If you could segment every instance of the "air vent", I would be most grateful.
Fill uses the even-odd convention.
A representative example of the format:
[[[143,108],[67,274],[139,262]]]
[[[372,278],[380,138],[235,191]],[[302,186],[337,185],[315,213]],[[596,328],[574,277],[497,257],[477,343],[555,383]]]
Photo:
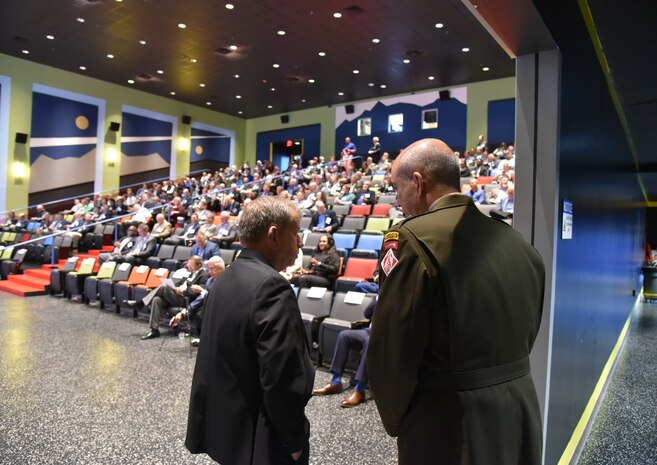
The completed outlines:
[[[148,81],[154,79],[154,76],[153,76],[149,74],[141,74],[137,76],[137,79],[141,81]]]
[[[351,15],[355,15],[363,13],[363,11],[359,6],[355,5],[342,9],[342,11],[346,14]]]
[[[296,83],[301,83],[302,81],[302,79],[296,76],[289,76],[285,78],[287,82]]]
[[[417,57],[422,55],[422,51],[418,50],[411,50],[406,52],[406,55],[410,57]]]
[[[214,52],[220,55],[228,55],[232,53],[232,52],[229,48],[223,47],[221,48],[215,49]]]

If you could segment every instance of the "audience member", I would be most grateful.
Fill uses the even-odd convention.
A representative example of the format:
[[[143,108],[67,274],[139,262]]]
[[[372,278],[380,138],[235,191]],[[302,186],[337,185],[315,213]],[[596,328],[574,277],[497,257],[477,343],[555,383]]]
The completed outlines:
[[[151,236],[155,238],[158,242],[162,242],[172,234],[172,226],[170,222],[166,220],[164,214],[160,213],[156,215],[156,221],[151,232]]]
[[[300,274],[295,275],[291,280],[291,283],[300,287],[330,287],[332,283],[332,279],[336,276],[339,270],[340,260],[336,250],[333,238],[329,233],[320,237],[317,247],[313,251],[310,260],[310,264],[308,269],[303,269]]]
[[[99,254],[99,263],[102,264],[108,260],[120,262],[125,261],[125,257],[129,251],[131,251],[135,244],[135,238],[138,236],[137,227],[133,226],[130,226],[127,231],[127,235],[120,240],[114,243],[114,248],[112,252],[103,252]]]
[[[470,182],[470,189],[464,193],[473,200],[475,204],[483,204],[485,201],[485,193],[483,189],[479,188],[479,185],[477,179],[472,179]]]
[[[132,249],[125,256],[125,261],[134,265],[141,265],[145,262],[147,258],[155,254],[156,250],[156,240],[149,233],[149,226],[145,223],[141,223],[137,228],[138,236]]]
[[[202,260],[207,260],[214,256],[220,255],[219,247],[216,243],[207,240],[207,236],[201,231],[199,231],[196,236],[195,243],[191,249],[191,255],[200,256]]]
[[[334,233],[339,228],[339,224],[336,213],[334,211],[326,209],[324,202],[319,200],[315,203],[316,211],[312,216],[309,229],[314,232],[323,232]]]
[[[224,211],[219,215],[220,223],[216,228],[214,235],[209,238],[209,240],[217,244],[222,248],[230,248],[230,246],[237,238],[237,228],[234,222],[230,221],[230,214],[228,211]]]

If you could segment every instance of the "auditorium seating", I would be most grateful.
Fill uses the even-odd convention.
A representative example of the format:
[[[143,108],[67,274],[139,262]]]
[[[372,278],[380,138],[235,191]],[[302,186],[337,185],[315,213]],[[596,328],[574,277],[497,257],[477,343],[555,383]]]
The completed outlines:
[[[69,299],[77,296],[83,294],[83,286],[86,278],[91,276],[97,260],[93,257],[89,257],[82,260],[82,262],[76,271],[69,272],[65,277],[65,294]]]
[[[78,264],[79,258],[78,256],[74,256],[67,259],[64,265],[61,269],[53,268],[50,273],[50,294],[52,295],[62,293],[65,291],[65,278],[68,273],[75,271]]]
[[[112,310],[118,313],[118,307],[115,303],[114,297],[115,283],[122,281],[126,281],[129,277],[132,269],[132,265],[128,263],[122,263],[117,265],[111,278],[107,279],[102,279],[98,281],[98,291],[101,309],[108,307],[109,310]]]
[[[333,298],[333,291],[321,288],[300,288],[298,296],[298,302],[309,348],[311,357],[315,360],[319,362],[318,339],[318,332],[319,322],[330,314],[330,310]]]
[[[84,289],[83,296],[83,301],[88,304],[92,302],[99,301],[98,286],[99,281],[102,280],[111,278],[117,265],[117,263],[113,261],[105,261],[100,267],[96,276],[90,276],[85,279],[83,289]]]

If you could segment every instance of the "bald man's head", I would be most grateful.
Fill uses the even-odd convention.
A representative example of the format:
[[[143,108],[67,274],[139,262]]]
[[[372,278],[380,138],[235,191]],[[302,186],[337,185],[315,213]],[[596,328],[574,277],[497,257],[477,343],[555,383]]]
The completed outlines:
[[[446,188],[452,188],[457,191],[460,189],[460,171],[458,161],[449,146],[442,141],[437,139],[423,139],[412,144],[408,147],[399,155],[395,161],[397,176],[409,179],[415,171],[422,175],[426,182],[434,186],[442,186]]]

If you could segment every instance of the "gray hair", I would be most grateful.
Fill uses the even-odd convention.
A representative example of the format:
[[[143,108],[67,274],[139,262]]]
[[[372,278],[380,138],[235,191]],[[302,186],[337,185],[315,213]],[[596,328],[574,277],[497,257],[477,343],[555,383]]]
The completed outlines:
[[[242,216],[238,227],[240,242],[246,245],[258,242],[267,232],[271,226],[276,226],[280,229],[285,229],[295,218],[299,216],[299,210],[293,202],[279,197],[271,196],[264,196],[256,199],[249,203],[242,211]]]
[[[211,256],[205,263],[206,266],[220,266],[220,267],[225,269],[225,263],[223,259],[221,257],[217,256]]]
[[[441,141],[433,139],[427,139],[414,144],[405,150],[400,156],[398,160],[397,175],[409,179],[413,172],[420,172],[432,185],[441,185],[460,190],[460,171],[459,162],[449,147]]]

